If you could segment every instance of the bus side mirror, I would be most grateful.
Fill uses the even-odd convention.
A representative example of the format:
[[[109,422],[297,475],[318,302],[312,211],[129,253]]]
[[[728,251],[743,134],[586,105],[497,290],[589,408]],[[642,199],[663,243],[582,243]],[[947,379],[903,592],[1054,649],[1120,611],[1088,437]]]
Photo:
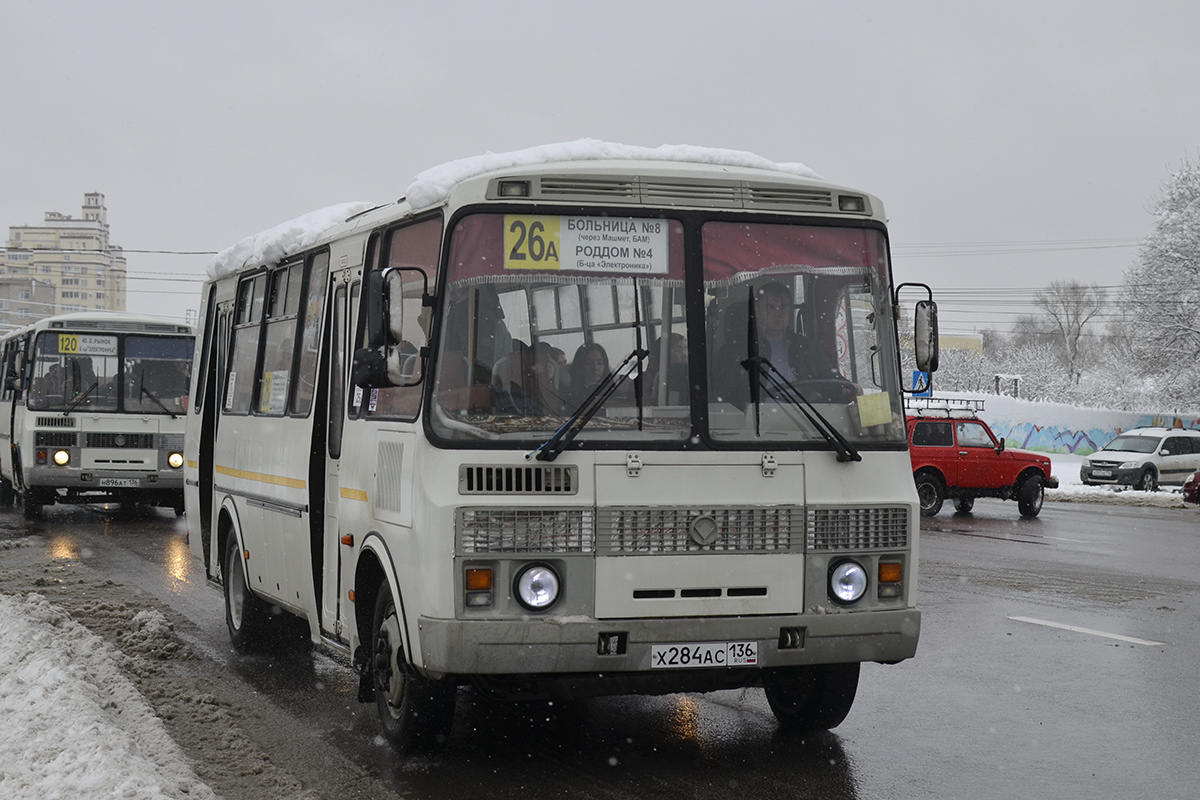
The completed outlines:
[[[403,320],[402,285],[399,272],[393,269],[369,272],[367,281],[366,306],[367,324],[366,337],[368,347],[377,348],[390,346],[398,342]]]
[[[364,389],[390,386],[387,373],[387,357],[381,349],[371,348],[363,348],[354,352],[351,378],[354,385]]]
[[[915,322],[914,345],[917,368],[924,372],[931,373],[937,370],[939,360],[937,310],[936,303],[932,300],[921,300],[916,303],[915,310]]]

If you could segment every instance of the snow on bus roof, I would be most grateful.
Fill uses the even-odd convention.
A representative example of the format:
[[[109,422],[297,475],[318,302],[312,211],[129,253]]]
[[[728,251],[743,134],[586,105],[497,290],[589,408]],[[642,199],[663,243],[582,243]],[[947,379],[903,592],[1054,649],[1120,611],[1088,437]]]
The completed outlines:
[[[287,255],[307,248],[313,244],[323,232],[353,216],[377,205],[365,202],[352,202],[331,206],[311,212],[262,232],[247,237],[218,253],[207,267],[208,278],[217,278],[235,272],[246,264],[276,263]]]
[[[543,145],[506,153],[489,153],[447,163],[419,173],[406,191],[406,197],[412,208],[422,208],[442,202],[458,182],[492,171],[566,161],[633,160],[687,162],[724,166],[756,168],[789,173],[803,177],[820,179],[819,175],[804,165],[797,163],[775,163],[749,152],[687,145],[662,145],[656,148],[620,144],[585,138],[574,141]]]
[[[415,209],[428,207],[444,201],[455,185],[464,180],[498,170],[568,161],[631,160],[685,162],[722,166],[754,168],[786,173],[803,177],[821,179],[817,173],[800,163],[775,163],[749,152],[687,145],[663,145],[653,148],[586,139],[543,145],[506,153],[490,153],[449,162],[419,173],[406,190],[406,201]],[[286,255],[305,249],[315,243],[326,230],[377,204],[363,202],[338,204],[315,211],[246,238],[217,254],[207,267],[208,277],[217,278],[234,272],[248,264],[276,263]]]

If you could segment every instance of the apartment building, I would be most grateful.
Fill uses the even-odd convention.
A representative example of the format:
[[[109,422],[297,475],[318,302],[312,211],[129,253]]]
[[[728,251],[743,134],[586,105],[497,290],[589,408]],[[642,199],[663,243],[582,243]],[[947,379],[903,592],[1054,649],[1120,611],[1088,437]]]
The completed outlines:
[[[46,316],[75,311],[125,311],[127,268],[123,250],[110,242],[104,194],[87,192],[84,196],[80,219],[57,212],[46,212],[42,225],[12,226],[0,259],[0,331],[10,330]]]

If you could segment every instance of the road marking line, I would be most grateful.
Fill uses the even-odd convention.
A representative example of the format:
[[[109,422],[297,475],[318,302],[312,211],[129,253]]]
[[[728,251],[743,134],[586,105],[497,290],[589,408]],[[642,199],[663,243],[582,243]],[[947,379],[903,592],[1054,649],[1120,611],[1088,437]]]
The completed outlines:
[[[1059,623],[1020,616],[1009,616],[1008,619],[1054,628],[1093,635],[1145,646],[1161,646],[1167,643],[1136,638]]]

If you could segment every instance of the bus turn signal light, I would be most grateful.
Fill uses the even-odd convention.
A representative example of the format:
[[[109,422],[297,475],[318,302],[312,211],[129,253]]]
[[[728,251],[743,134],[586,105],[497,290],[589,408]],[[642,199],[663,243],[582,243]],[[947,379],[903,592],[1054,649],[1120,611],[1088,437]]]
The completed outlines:
[[[492,570],[489,568],[475,568],[466,570],[466,588],[471,591],[480,590],[490,590],[492,587]]]
[[[902,596],[903,564],[895,562],[881,562],[878,566],[878,589],[877,594],[879,598],[897,598]]]
[[[491,568],[468,568],[465,572],[464,580],[465,592],[465,606],[475,608],[491,606],[493,601],[493,574]]]

